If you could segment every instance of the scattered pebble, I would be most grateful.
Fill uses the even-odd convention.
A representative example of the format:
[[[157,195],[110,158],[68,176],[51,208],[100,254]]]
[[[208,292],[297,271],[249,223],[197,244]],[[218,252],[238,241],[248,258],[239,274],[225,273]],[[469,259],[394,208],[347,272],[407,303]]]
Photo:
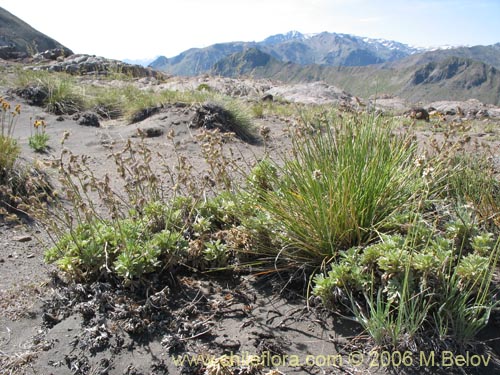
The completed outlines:
[[[13,238],[13,241],[20,242],[28,242],[32,240],[32,237],[28,235],[20,235],[22,236],[17,236]]]
[[[29,259],[33,258],[36,256],[33,254],[28,254],[27,257]]]

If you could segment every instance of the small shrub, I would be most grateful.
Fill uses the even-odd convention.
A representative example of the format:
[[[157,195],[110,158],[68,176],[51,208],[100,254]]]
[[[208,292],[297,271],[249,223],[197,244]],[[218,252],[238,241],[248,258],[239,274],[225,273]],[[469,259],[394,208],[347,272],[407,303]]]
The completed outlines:
[[[326,306],[335,309],[341,304],[353,312],[358,321],[370,335],[376,345],[392,349],[414,349],[418,343],[444,340],[458,348],[471,343],[478,332],[486,326],[490,313],[497,303],[491,294],[492,281],[499,255],[498,241],[488,234],[476,235],[472,240],[474,251],[485,251],[486,256],[468,252],[468,244],[447,238],[448,233],[434,228],[431,238],[425,243],[415,242],[411,234],[401,235],[382,235],[379,241],[367,247],[352,249],[344,253],[329,266],[330,270],[315,276],[313,293],[321,298]]]
[[[202,83],[198,85],[196,89],[197,91],[204,92],[202,91],[211,92],[212,90],[212,89],[209,85],[205,83]]]

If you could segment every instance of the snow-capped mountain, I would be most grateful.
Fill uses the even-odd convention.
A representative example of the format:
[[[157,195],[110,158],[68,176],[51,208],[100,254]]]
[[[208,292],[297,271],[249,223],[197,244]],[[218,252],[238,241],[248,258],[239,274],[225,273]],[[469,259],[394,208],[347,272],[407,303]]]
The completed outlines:
[[[334,66],[364,66],[399,60],[422,50],[395,41],[362,37],[345,34],[325,32],[313,34],[304,34],[298,31],[291,31],[286,33],[273,35],[259,42],[236,42],[215,44],[201,49],[196,48],[187,50],[179,55],[168,59],[162,56],[150,64],[151,67],[173,74],[182,75],[195,75],[209,72],[215,63],[233,54],[242,52],[249,48],[255,48],[271,56],[278,61],[287,62],[303,65],[308,65],[312,64]]]
[[[270,46],[289,41],[302,41],[308,39],[306,35],[301,33],[297,31],[291,31],[285,34],[278,34],[270,36],[265,39],[258,44],[269,46]]]

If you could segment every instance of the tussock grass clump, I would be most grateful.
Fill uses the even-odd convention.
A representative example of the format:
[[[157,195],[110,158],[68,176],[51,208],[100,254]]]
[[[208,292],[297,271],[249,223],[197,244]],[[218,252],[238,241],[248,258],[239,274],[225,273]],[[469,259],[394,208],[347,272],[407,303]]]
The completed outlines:
[[[409,205],[419,183],[417,170],[413,166],[416,145],[409,137],[392,135],[390,124],[385,124],[380,118],[366,115],[344,121],[333,118],[323,129],[311,135],[296,137],[294,143],[293,156],[285,159],[282,167],[278,167],[278,174],[270,177],[273,190],[258,191],[260,198],[259,204],[274,218],[286,244],[285,248],[276,250],[282,255],[293,259],[321,264],[325,258],[335,258],[341,251],[350,247],[369,243],[389,218],[405,209],[410,209]]]
[[[65,114],[73,114],[85,108],[85,97],[84,92],[73,77],[67,74],[61,73],[53,73],[45,71],[39,71],[23,70],[18,72],[16,84],[18,88],[17,93],[22,97],[28,100],[31,104],[43,106],[49,112],[60,115]]]
[[[207,130],[212,130],[216,129],[224,133],[234,133],[236,137],[251,144],[256,144],[260,142],[256,129],[253,125],[248,114],[240,104],[233,100],[228,100],[217,103],[210,102],[203,104],[198,108],[195,116],[192,120],[190,126],[194,128],[203,128]]]

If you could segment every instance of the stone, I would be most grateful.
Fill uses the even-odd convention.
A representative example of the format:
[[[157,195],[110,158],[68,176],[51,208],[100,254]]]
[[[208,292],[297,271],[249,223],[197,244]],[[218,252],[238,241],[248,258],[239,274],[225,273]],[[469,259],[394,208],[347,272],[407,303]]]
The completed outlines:
[[[261,101],[266,102],[273,102],[274,100],[274,98],[272,94],[265,94],[261,99]]]
[[[65,58],[70,56],[74,53],[72,51],[66,48],[53,48],[55,49],[50,49],[43,52],[38,53],[32,57],[37,60],[38,60],[42,59],[55,61],[61,58]]]
[[[19,242],[27,242],[32,241],[32,237],[28,235],[21,235],[13,238],[14,241]]]
[[[43,106],[45,102],[49,95],[45,88],[37,86],[29,86],[16,90],[15,93],[19,96],[27,101],[29,105],[39,106]]]
[[[141,128],[137,129],[137,135],[133,136],[135,137],[139,137],[152,138],[162,136],[164,133],[164,129],[160,127],[156,127],[152,126],[153,127],[149,127]]]
[[[79,125],[85,126],[100,127],[99,117],[94,113],[90,112],[85,112],[80,115],[77,120]]]
[[[413,119],[419,120],[423,120],[427,122],[431,121],[430,120],[430,116],[429,113],[426,109],[422,108],[418,107],[420,108],[413,108],[409,111],[407,113],[408,116]]]
[[[44,52],[34,61],[39,61],[38,65],[30,67],[31,69],[40,70],[46,70],[60,72],[64,72],[76,75],[87,75],[91,74],[100,75],[106,75],[119,73],[136,78],[140,78],[149,77],[159,79],[163,79],[167,77],[164,73],[160,72],[148,67],[137,65],[128,64],[118,60],[106,59],[106,58],[93,55],[78,54],[74,55],[67,55],[72,51],[67,52],[59,49]]]
[[[153,107],[145,108],[141,110],[140,110],[133,114],[131,119],[130,122],[132,124],[140,122],[145,120],[146,119],[159,112],[161,108],[160,106],[157,106]]]

